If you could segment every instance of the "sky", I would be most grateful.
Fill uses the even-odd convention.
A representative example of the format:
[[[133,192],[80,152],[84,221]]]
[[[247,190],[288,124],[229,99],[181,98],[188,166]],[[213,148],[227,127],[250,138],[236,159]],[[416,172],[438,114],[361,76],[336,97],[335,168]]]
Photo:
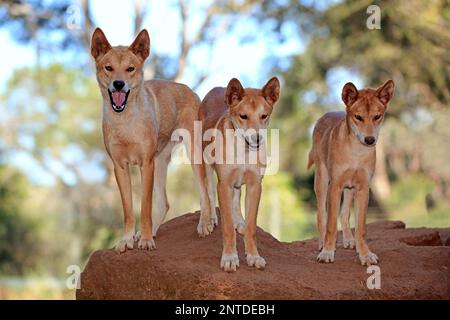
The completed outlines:
[[[296,27],[286,23],[283,31],[286,41],[280,44],[274,36],[261,30],[252,18],[239,19],[232,32],[222,36],[212,47],[203,46],[195,49],[189,57],[187,73],[183,82],[190,86],[195,82],[197,72],[206,71],[210,75],[196,91],[202,99],[211,88],[218,86],[226,86],[229,80],[234,77],[239,78],[245,87],[262,87],[271,76],[270,69],[267,65],[267,58],[275,56],[279,58],[284,58],[301,53],[305,45],[296,33]],[[150,60],[153,52],[163,54],[176,55],[179,49],[179,38],[180,22],[178,9],[175,5],[176,1],[158,1],[152,0],[142,26],[150,32],[151,44]],[[103,29],[108,39],[112,45],[129,45],[134,38],[132,22],[133,12],[133,1],[107,0],[94,0],[91,7],[94,23]],[[0,62],[0,91],[5,90],[7,81],[16,69],[26,66],[33,66],[36,62],[35,51],[32,45],[26,45],[17,43],[9,31],[0,27],[0,42],[4,48]],[[53,184],[52,177],[41,170],[31,157],[24,154],[16,154],[13,162],[31,175],[31,179],[42,184]],[[188,21],[189,34],[194,34],[202,20],[203,12],[209,1],[190,1],[188,16],[194,17]],[[339,70],[330,78],[330,85],[337,88],[335,98],[339,99],[340,89],[350,75],[344,70]],[[53,57],[49,57],[42,63],[60,62],[70,65],[72,57],[68,58],[60,54]],[[80,10],[75,1],[67,15],[68,23],[76,21],[77,17],[73,18]],[[101,179],[102,175],[92,166],[86,165],[87,175],[93,179]],[[252,40],[243,42],[239,40],[241,34],[250,34],[254,36]],[[76,183],[73,176],[67,173],[64,178],[69,183]],[[56,171],[65,172],[63,167]],[[77,155],[72,151],[72,157]],[[55,169],[58,165],[54,164]]]
[[[239,77],[246,86],[252,86],[261,87],[271,75],[263,67],[266,58],[271,55],[288,56],[301,51],[303,47],[299,39],[292,34],[284,45],[274,46],[275,40],[264,34],[257,33],[254,41],[241,43],[236,35],[242,33],[252,33],[256,25],[250,18],[239,22],[234,32],[225,35],[211,48],[204,47],[195,49],[190,56],[189,66],[184,82],[189,85],[194,82],[197,70],[206,70],[210,75],[198,90],[198,94],[202,97],[214,86],[225,86],[232,77]],[[153,51],[163,54],[173,55],[178,52],[180,39],[179,34],[180,24],[179,13],[172,1],[150,1],[149,9],[143,25],[149,31],[151,39],[151,47],[150,60]],[[132,27],[133,7],[133,1],[107,0],[97,0],[92,2],[92,10],[95,24],[103,29],[108,39],[112,45],[127,45],[131,43],[134,37]],[[0,41],[7,49],[1,53],[3,57],[0,62],[0,90],[4,89],[9,78],[17,68],[34,65],[36,61],[33,46],[16,43],[7,29],[0,29]],[[189,21],[188,29],[193,33],[197,30],[204,8],[209,1],[193,1],[189,9],[194,18]],[[73,2],[76,10],[77,0]],[[56,61],[60,57],[55,57]]]

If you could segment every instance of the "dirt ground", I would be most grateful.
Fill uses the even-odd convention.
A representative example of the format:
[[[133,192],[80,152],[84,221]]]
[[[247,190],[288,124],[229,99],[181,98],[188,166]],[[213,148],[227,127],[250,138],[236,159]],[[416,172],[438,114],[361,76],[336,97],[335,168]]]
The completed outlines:
[[[81,289],[76,292],[77,299],[450,299],[450,228],[428,228],[406,229],[404,223],[399,221],[380,221],[368,225],[367,239],[370,249],[380,257],[381,289],[367,289],[366,280],[372,275],[367,273],[367,268],[360,265],[355,251],[342,248],[340,233],[334,264],[320,264],[316,262],[317,250],[317,239],[287,243],[281,242],[262,230],[258,230],[257,238],[259,251],[267,263],[265,270],[257,270],[246,265],[244,257],[244,246],[242,236],[238,235],[238,251],[241,263],[237,272],[229,274],[221,270],[219,266],[222,247],[222,239],[220,226],[207,238],[198,238],[196,231],[198,213],[190,213],[167,222],[160,228],[156,240],[157,250],[147,252],[135,249],[119,255],[113,249],[96,251],[91,256],[81,276]]]

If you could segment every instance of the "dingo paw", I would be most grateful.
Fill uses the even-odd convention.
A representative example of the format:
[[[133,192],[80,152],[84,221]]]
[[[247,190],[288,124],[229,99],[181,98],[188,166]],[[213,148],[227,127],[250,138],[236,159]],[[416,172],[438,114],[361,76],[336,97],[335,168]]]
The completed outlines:
[[[245,231],[245,221],[244,223],[243,221],[238,223],[234,226],[235,228],[239,234],[244,235]]]
[[[355,239],[353,238],[345,239],[344,237],[343,242],[343,247],[346,249],[354,249],[355,247]]]
[[[361,265],[370,266],[378,263],[379,259],[376,254],[375,254],[370,251],[366,254],[368,255],[359,255],[359,258],[361,262]]]
[[[133,249],[134,243],[134,236],[123,236],[121,240],[116,244],[115,248],[116,252],[121,253],[125,252],[127,249],[129,250]]]
[[[330,250],[322,249],[322,250],[317,257],[317,261],[323,263],[333,263],[334,261],[334,256],[335,252],[334,250]]]
[[[239,259],[237,253],[233,253],[235,254],[225,255],[227,254],[222,254],[220,266],[227,272],[235,272],[239,266]]]
[[[156,246],[154,241],[153,238],[147,239],[145,239],[141,237],[138,243],[138,248],[142,250],[151,250],[156,249]]]
[[[217,210],[212,210],[211,217],[211,222],[213,225],[214,226],[218,226],[218,217],[216,211]]]
[[[252,267],[253,266],[257,268],[258,269],[264,269],[266,264],[266,262],[264,258],[258,255],[253,255],[247,254],[246,258],[248,266]]]
[[[200,220],[197,227],[197,232],[200,237],[204,237],[212,233],[214,229],[214,223],[210,221],[211,222],[206,223]]]

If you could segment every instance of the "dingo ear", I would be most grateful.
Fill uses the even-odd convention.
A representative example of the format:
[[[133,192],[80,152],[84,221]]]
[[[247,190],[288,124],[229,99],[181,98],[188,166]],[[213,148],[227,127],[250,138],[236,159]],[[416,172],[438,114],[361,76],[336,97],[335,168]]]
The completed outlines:
[[[263,88],[262,91],[264,97],[269,103],[273,105],[279,99],[280,91],[280,83],[277,77],[272,77]]]
[[[354,84],[350,82],[349,82],[344,85],[342,92],[342,100],[347,107],[348,108],[350,108],[355,102],[358,98],[358,91]]]
[[[149,55],[150,49],[150,38],[148,33],[146,29],[143,29],[137,36],[133,43],[129,46],[129,50],[133,52],[136,56],[140,57],[144,62]]]
[[[241,101],[244,95],[245,91],[241,84],[239,80],[235,78],[234,78],[229,81],[229,82],[227,86],[226,94],[225,95],[225,101],[228,106],[232,107],[234,106]]]
[[[111,46],[102,30],[100,28],[96,28],[92,36],[91,43],[91,54],[95,60],[101,56],[102,56],[108,52],[111,48]]]
[[[388,80],[386,83],[377,89],[377,95],[380,101],[386,106],[393,96],[394,90],[394,84],[393,80]]]

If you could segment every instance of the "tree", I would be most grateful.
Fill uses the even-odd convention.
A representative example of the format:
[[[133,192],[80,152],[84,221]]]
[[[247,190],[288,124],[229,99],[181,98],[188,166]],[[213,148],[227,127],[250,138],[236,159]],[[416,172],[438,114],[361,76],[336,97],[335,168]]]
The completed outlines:
[[[21,275],[30,270],[36,269],[42,253],[42,242],[40,238],[38,221],[25,214],[23,207],[23,203],[27,195],[27,184],[26,179],[23,174],[10,167],[0,164],[0,274],[8,274]]]
[[[416,115],[425,109],[425,114],[447,107],[450,102],[450,59],[448,53],[450,46],[450,3],[446,1],[380,1],[374,2],[381,8],[381,29],[370,30],[365,26],[369,16],[366,11],[373,1],[366,0],[330,2],[323,8],[316,8],[313,19],[307,20],[314,26],[308,36],[303,38],[306,44],[304,51],[292,57],[287,67],[280,64],[275,66],[275,70],[281,74],[284,80],[283,94],[276,120],[286,136],[293,137],[283,143],[285,157],[282,168],[294,173],[301,181],[307,180],[307,173],[302,169],[309,143],[309,130],[314,120],[325,111],[332,109],[339,109],[340,102],[332,98],[331,90],[341,90],[330,85],[331,80],[344,71],[353,78],[360,78],[368,86],[377,86],[392,77],[396,84],[395,96],[387,116],[401,121],[406,117],[419,119]],[[382,144],[378,146],[380,157],[372,188],[381,204],[386,196],[382,189],[389,187],[389,180],[398,175],[388,161],[392,156],[386,153]],[[301,37],[305,27],[304,17],[289,10],[291,3],[279,6],[277,1],[268,1],[267,8],[273,8],[260,14],[276,15],[282,31],[284,25],[295,24]],[[414,158],[413,154],[408,154],[408,158]],[[409,129],[415,130],[414,123]]]
[[[53,55],[57,52],[71,50],[86,57],[90,47],[91,36],[97,24],[94,18],[91,8],[91,0],[81,0],[78,7],[69,1],[63,1],[1,0],[0,5],[0,26],[6,27],[14,34],[14,38],[20,42],[35,44],[39,64],[41,55],[48,53]],[[223,1],[213,1],[207,5],[185,0],[178,0],[168,3],[179,11],[181,23],[178,52],[173,55],[160,54],[152,51],[151,58],[146,70],[146,77],[151,78],[161,78],[169,80],[184,81],[190,55],[197,48],[203,46],[210,46],[218,39],[232,29],[233,23],[249,5]],[[144,23],[147,12],[153,2],[146,0],[133,0],[133,7],[134,14],[130,21],[135,34],[144,27]],[[76,10],[80,17],[79,21],[80,25],[74,30],[68,29],[67,24],[71,10]],[[203,70],[195,74],[195,79],[192,80],[191,87],[196,88],[208,77],[208,70]],[[192,28],[190,26],[193,19],[201,19],[198,27]],[[90,59],[77,59],[79,63],[86,63]],[[203,12],[201,18],[196,12]]]

